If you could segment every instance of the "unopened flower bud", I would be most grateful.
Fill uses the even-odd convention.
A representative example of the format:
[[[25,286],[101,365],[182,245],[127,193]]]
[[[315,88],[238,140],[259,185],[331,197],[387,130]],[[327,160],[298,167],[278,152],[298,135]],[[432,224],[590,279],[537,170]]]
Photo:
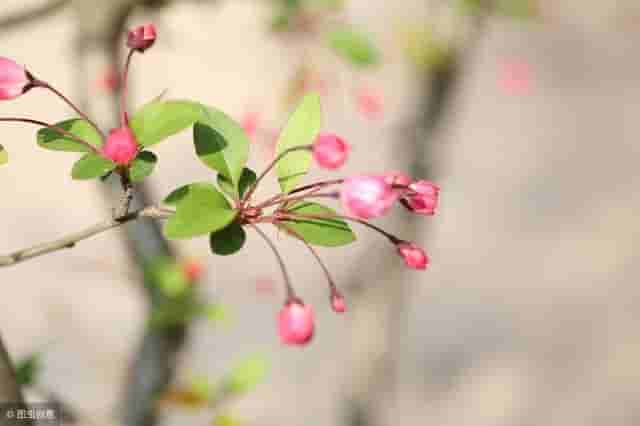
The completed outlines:
[[[422,270],[426,269],[429,262],[429,257],[425,254],[424,250],[417,246],[416,244],[408,242],[401,242],[397,244],[397,249],[398,253],[403,259],[408,267],[415,269]]]
[[[319,166],[328,169],[336,169],[341,167],[346,162],[350,149],[350,145],[341,138],[333,134],[322,134],[318,136],[313,145],[313,157]]]
[[[31,79],[24,68],[10,59],[2,57],[0,57],[0,100],[8,100],[16,98],[26,92],[30,87]]]
[[[125,126],[111,130],[105,144],[102,148],[103,155],[119,165],[128,165],[136,156],[138,149],[138,145],[131,129]]]
[[[154,43],[156,39],[156,29],[154,24],[150,23],[135,28],[129,31],[127,41],[127,46],[132,49],[135,49],[142,52],[151,47]]]
[[[341,200],[344,207],[349,213],[362,219],[368,219],[384,215],[392,206],[399,196],[385,180],[384,176],[362,175],[345,179],[341,191]]]
[[[344,313],[346,310],[346,306],[345,301],[343,296],[339,291],[335,290],[331,292],[331,306],[333,311],[337,313]]]
[[[410,210],[415,213],[425,215],[433,215],[438,205],[438,200],[440,188],[431,182],[424,180],[420,180],[408,185],[412,193],[408,194],[406,198],[407,204]]]
[[[314,313],[312,307],[304,304],[298,300],[291,300],[286,302],[284,306],[279,313],[278,318],[278,332],[282,343],[290,345],[304,345],[310,342],[314,333]]]

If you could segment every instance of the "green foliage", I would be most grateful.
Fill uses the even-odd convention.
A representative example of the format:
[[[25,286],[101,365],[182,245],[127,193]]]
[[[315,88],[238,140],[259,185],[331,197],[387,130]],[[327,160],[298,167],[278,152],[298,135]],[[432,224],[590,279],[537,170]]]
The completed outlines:
[[[276,149],[277,156],[290,148],[313,144],[321,128],[321,107],[319,94],[311,93],[304,97],[290,118],[279,136]],[[288,192],[295,187],[300,178],[306,174],[311,162],[311,152],[306,150],[301,150],[288,153],[276,164],[276,170],[282,192]]]
[[[136,137],[137,142],[142,146],[146,147],[154,145],[179,132],[191,126],[202,117],[203,109],[199,103],[185,100],[173,100],[167,101],[155,100],[145,105],[134,114],[130,121],[130,126]]]
[[[351,243],[356,240],[356,236],[352,231],[347,223],[340,219],[334,218],[329,219],[297,219],[293,221],[287,221],[286,227],[292,229],[298,234],[304,238],[309,244],[330,247],[343,246]],[[338,214],[333,210],[318,203],[306,202],[302,202],[296,204],[287,210],[292,213],[308,215],[330,216]]]
[[[41,370],[41,354],[33,354],[18,361],[15,366],[16,378],[17,383],[22,386],[29,386],[34,385],[37,381],[38,376]]]
[[[230,372],[224,380],[223,387],[225,393],[238,394],[247,393],[264,380],[270,366],[264,356],[260,355],[254,355],[245,359],[232,368]]]
[[[239,251],[244,245],[246,238],[246,234],[242,226],[236,222],[232,223],[219,231],[210,234],[210,246],[212,253],[220,255],[230,255]]]
[[[490,10],[495,14],[520,19],[531,18],[537,16],[537,6],[535,0],[496,0],[493,2],[487,2],[484,0],[458,0],[457,7],[462,14],[477,15]]]
[[[37,144],[43,148],[51,150],[74,152],[88,152],[92,151],[89,147],[57,132],[49,128],[42,128],[37,133]],[[103,143],[102,136],[87,121],[80,119],[70,119],[55,124],[55,126],[60,128],[86,141],[97,148],[101,147]]]
[[[97,178],[105,175],[116,168],[117,166],[114,162],[95,153],[89,152],[76,161],[72,169],[72,178],[78,180],[84,180]]]
[[[168,239],[176,239],[189,238],[217,231],[223,228],[233,221],[237,213],[231,206],[227,200],[212,184],[205,182],[191,184],[181,188],[169,195],[167,199],[176,206],[176,213],[170,217],[164,227],[164,232]]]
[[[151,278],[153,283],[158,286],[163,294],[168,297],[173,298],[183,294],[190,287],[190,283],[181,265],[173,259],[169,257],[159,257],[147,265],[146,272]]]
[[[241,126],[221,111],[211,107],[203,107],[202,117],[194,127],[194,141],[196,153],[203,163],[221,174],[237,186],[248,158],[250,141]]]
[[[245,192],[256,182],[257,176],[253,170],[245,167],[242,172],[237,187],[227,178],[223,174],[218,174],[217,179],[217,183],[220,189],[226,194],[235,199],[239,199],[244,196]]]
[[[132,162],[129,171],[129,176],[132,182],[137,182],[141,181],[152,173],[154,169],[157,162],[157,156],[153,153],[149,151],[141,151]]]
[[[6,150],[0,143],[0,165],[2,165],[7,163],[9,158]]]
[[[353,65],[359,67],[363,67],[375,65],[380,61],[380,54],[373,42],[365,35],[348,26],[344,26],[330,32],[327,37],[327,41],[330,47],[341,57]]]
[[[231,416],[227,414],[219,414],[214,418],[213,425],[214,426],[242,426],[240,425],[244,424],[234,417]]]

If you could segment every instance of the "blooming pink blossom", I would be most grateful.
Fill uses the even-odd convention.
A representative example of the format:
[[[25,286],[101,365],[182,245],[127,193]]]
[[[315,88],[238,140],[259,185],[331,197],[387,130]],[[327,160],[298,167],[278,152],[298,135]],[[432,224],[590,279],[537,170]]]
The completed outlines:
[[[334,134],[326,133],[318,136],[313,145],[313,157],[320,167],[328,169],[336,169],[341,167],[346,162],[350,149],[350,145],[341,138]]]
[[[385,176],[365,175],[360,175],[347,178],[344,182],[341,191],[341,200],[344,207],[349,213],[362,219],[368,219],[384,215],[392,206],[399,196],[385,180]]]
[[[258,132],[260,123],[260,114],[254,111],[250,111],[243,116],[241,120],[241,126],[247,135],[251,142],[254,142]]]
[[[156,39],[156,29],[154,23],[149,23],[135,28],[129,31],[127,41],[127,46],[132,49],[135,49],[142,52],[151,47],[154,43]]]
[[[397,250],[400,256],[402,256],[407,266],[414,269],[422,270],[426,269],[429,262],[429,258],[422,249],[413,243],[405,242],[401,242],[397,244]]]
[[[411,182],[411,178],[406,174],[402,172],[398,171],[393,171],[385,173],[385,180],[389,185],[407,187]]]
[[[111,67],[106,69],[102,75],[96,80],[95,84],[97,88],[107,93],[113,93],[119,89],[121,84],[121,79],[120,75],[115,68]]]
[[[18,97],[26,91],[30,82],[30,80],[25,69],[24,68],[8,58],[0,57],[0,100],[9,100]]]
[[[440,188],[432,182],[424,180],[419,180],[409,185],[411,192],[406,197],[407,203],[410,210],[415,213],[425,215],[433,215],[438,204],[438,199]]]
[[[306,305],[297,300],[292,300],[287,302],[278,314],[278,332],[282,343],[290,345],[304,345],[310,342],[314,333],[314,314],[313,309],[310,305]]]
[[[138,149],[138,145],[131,129],[125,126],[120,128],[112,129],[102,150],[103,155],[119,165],[128,165],[136,156]]]
[[[337,313],[344,313],[346,310],[346,306],[344,298],[338,291],[334,291],[331,295],[331,302],[332,310]]]

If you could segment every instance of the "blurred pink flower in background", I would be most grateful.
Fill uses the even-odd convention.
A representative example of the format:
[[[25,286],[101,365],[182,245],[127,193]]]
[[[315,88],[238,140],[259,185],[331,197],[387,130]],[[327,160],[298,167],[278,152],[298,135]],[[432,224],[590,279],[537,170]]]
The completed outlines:
[[[366,118],[370,120],[376,120],[382,118],[384,110],[383,97],[381,93],[371,88],[372,87],[363,86],[355,90],[355,97],[358,111]]]
[[[121,81],[120,75],[116,69],[112,67],[107,68],[103,74],[97,78],[95,82],[95,86],[101,91],[108,93],[113,93],[120,89]]]
[[[506,94],[520,96],[526,95],[530,93],[532,88],[532,73],[531,66],[525,61],[517,59],[511,59],[507,60],[503,60],[499,65],[498,82],[500,87]]]

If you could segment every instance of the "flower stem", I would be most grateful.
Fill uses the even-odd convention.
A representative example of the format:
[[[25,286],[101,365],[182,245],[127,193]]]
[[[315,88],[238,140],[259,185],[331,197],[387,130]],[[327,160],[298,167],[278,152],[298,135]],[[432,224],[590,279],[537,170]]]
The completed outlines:
[[[304,145],[302,146],[297,146],[286,149],[273,159],[269,165],[265,169],[258,177],[254,183],[246,193],[242,199],[242,203],[244,204],[249,201],[254,192],[258,185],[261,181],[273,168],[277,163],[279,161],[288,154],[295,151],[304,150],[311,150],[313,145]]]
[[[123,72],[123,78],[121,94],[121,127],[124,127],[128,125],[127,105],[128,85],[128,78],[131,61],[133,55],[136,50],[131,48],[127,56]]]
[[[275,245],[269,237],[257,226],[251,223],[249,225],[262,237],[269,246],[273,252],[278,262],[283,275],[283,280],[284,280],[287,298],[286,301],[297,299],[297,297],[293,288],[291,282],[289,275],[283,260]]]
[[[86,121],[103,137],[105,136],[102,131],[96,123],[84,112],[67,97],[61,92],[47,82],[35,79],[32,83],[34,87],[41,87],[46,89],[50,91],[60,98],[77,113],[80,117]]]
[[[46,122],[38,120],[28,118],[18,117],[0,117],[0,122],[21,122],[26,123],[33,124],[47,128],[86,146],[92,151],[96,153],[98,152],[96,147],[85,140],[61,128]]]
[[[273,205],[282,204],[284,205],[292,202],[299,201],[311,198],[336,198],[339,196],[339,192],[320,193],[311,192],[306,194],[297,196],[285,197],[275,201],[271,202],[265,204],[260,206],[261,208],[265,208],[273,206]],[[321,188],[316,189],[320,190]]]
[[[309,190],[314,190],[318,188],[323,188],[329,186],[343,183],[344,179],[336,179],[332,180],[322,181],[310,184],[295,188],[288,193],[280,193],[261,203],[256,206],[261,208],[288,195],[289,195]]]
[[[325,219],[340,219],[358,223],[363,225],[379,233],[388,239],[392,244],[397,244],[403,241],[403,240],[393,235],[379,227],[368,222],[368,221],[355,217],[343,215],[323,215],[319,214],[315,215],[311,214],[304,214],[287,212],[283,213],[278,217],[285,220],[293,220],[316,219],[320,220]]]

